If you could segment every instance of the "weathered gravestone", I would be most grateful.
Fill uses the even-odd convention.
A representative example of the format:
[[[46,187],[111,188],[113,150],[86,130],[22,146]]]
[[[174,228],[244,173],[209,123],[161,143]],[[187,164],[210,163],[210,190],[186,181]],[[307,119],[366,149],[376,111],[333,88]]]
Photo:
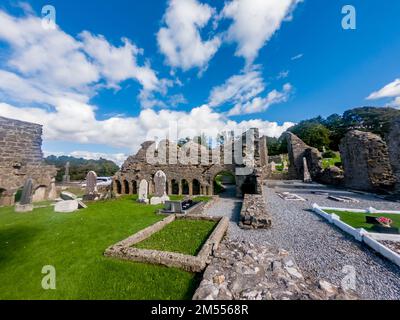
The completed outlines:
[[[63,177],[63,182],[65,183],[69,183],[70,181],[70,173],[69,175],[70,162],[67,162],[65,166],[65,173]]]
[[[169,198],[166,193],[166,181],[167,179],[165,174],[163,171],[159,170],[160,171],[157,171],[154,177],[155,187],[155,193],[153,197],[151,198],[150,203],[153,205],[164,204]]]
[[[138,198],[138,202],[144,203],[148,204],[149,203],[148,196],[148,183],[147,181],[143,179],[140,183],[139,186]]]
[[[54,210],[55,212],[66,213],[74,212],[74,211],[78,210],[79,206],[79,201],[77,200],[67,200],[65,201],[61,201],[56,203]]]
[[[23,188],[20,201],[16,204],[15,209],[16,212],[28,212],[33,210],[32,200],[33,188],[33,182],[31,178],[30,178],[26,180],[24,185]]]
[[[97,174],[93,171],[89,171],[86,177],[86,180],[85,195],[83,196],[83,200],[86,201],[92,201],[97,199],[99,195],[98,196],[97,183]]]
[[[307,183],[311,183],[312,181],[312,180],[308,167],[307,160],[304,156],[303,159],[303,182]]]

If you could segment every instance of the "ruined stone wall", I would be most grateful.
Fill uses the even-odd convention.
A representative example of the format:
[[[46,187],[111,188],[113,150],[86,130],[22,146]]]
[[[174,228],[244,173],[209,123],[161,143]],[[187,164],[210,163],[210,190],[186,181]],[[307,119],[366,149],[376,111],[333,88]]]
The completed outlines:
[[[388,145],[390,162],[392,167],[393,172],[396,180],[396,190],[400,195],[400,118],[393,120],[387,140]]]
[[[387,191],[393,189],[395,181],[389,159],[388,147],[381,137],[372,133],[355,130],[347,133],[340,143],[340,152],[344,169],[345,181],[346,187],[362,190],[377,192],[382,191]]]
[[[228,148],[219,147],[213,150],[209,150],[203,146],[191,142],[182,147],[178,147],[175,143],[165,140],[156,145],[153,141],[144,142],[136,155],[128,158],[114,178],[113,188],[115,192],[122,194],[136,194],[140,182],[143,178],[148,181],[150,195],[154,190],[154,182],[153,177],[158,170],[162,170],[167,175],[167,193],[183,195],[214,195],[214,178],[221,172],[230,172],[236,179],[237,196],[241,196],[245,193],[261,193],[262,183],[265,177],[268,166],[268,154],[266,148],[266,138],[259,138],[258,129],[253,129],[249,134],[250,141],[246,140],[246,133],[238,140],[228,142]],[[235,162],[235,149],[243,157],[243,161],[239,163],[227,163],[224,152],[232,154],[232,162]],[[155,158],[148,157],[149,154],[156,154]]]
[[[29,177],[33,179],[35,192],[33,196],[34,201],[40,201],[45,199],[54,197],[56,168],[53,166],[45,165],[43,161],[43,156],[41,148],[42,142],[42,127],[36,124],[0,117],[0,205],[12,205],[14,202],[14,196],[17,190],[22,187],[25,181]]]
[[[303,158],[305,157],[307,160],[307,164],[312,178],[317,180],[323,171],[322,166],[322,157],[319,151],[315,148],[309,146],[305,143],[299,138],[291,132],[285,132],[288,147],[289,167],[289,175],[290,179],[298,179],[302,180],[304,176],[304,171]]]

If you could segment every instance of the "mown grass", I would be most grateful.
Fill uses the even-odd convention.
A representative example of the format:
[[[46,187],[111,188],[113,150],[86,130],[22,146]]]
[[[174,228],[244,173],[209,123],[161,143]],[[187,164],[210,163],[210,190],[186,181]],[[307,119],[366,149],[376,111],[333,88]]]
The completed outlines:
[[[377,214],[357,213],[344,211],[330,210],[324,210],[328,213],[332,213],[338,215],[342,221],[355,228],[363,228],[368,231],[373,231],[373,224],[366,223],[366,216],[383,217],[390,218],[393,222],[392,227],[396,228],[400,228],[400,214]]]
[[[152,206],[135,203],[134,197],[127,196],[113,201],[90,203],[88,208],[69,214],[54,213],[52,207],[36,209],[31,213],[21,214],[15,213],[12,207],[0,208],[0,299],[190,299],[198,283],[198,277],[194,274],[177,269],[105,258],[102,254],[107,247],[163,219],[154,212],[162,206]],[[42,270],[44,265],[53,265],[56,270],[56,290],[45,290],[40,286],[43,277]],[[182,241],[180,234],[178,231],[175,235],[176,241]]]
[[[182,219],[183,220],[176,220],[164,227],[164,228],[147,239],[135,245],[136,248],[157,250],[180,253],[195,256],[201,249],[203,245],[210,235],[216,226],[216,222],[212,221],[202,221]]]

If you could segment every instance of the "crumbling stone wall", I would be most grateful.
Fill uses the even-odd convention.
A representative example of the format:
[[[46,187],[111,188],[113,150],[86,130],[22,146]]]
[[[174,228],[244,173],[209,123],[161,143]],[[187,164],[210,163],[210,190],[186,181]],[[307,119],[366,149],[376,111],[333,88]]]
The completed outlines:
[[[120,194],[136,194],[141,180],[146,179],[149,184],[149,194],[154,193],[154,175],[160,169],[167,175],[167,193],[181,195],[214,195],[214,178],[222,172],[229,172],[236,177],[236,196],[241,196],[245,193],[261,193],[262,184],[268,168],[268,156],[266,138],[260,138],[258,129],[252,129],[236,140],[227,142],[227,147],[220,146],[218,149],[210,150],[198,144],[191,142],[182,147],[178,147],[175,143],[167,140],[161,141],[157,146],[155,142],[151,141],[144,142],[135,156],[131,156],[126,160],[121,169],[114,177],[113,190]],[[243,161],[237,162],[236,157],[232,157],[233,163],[227,163],[224,152],[228,152],[232,156],[236,151],[243,157]],[[148,157],[149,154],[155,154],[154,159]],[[251,138],[246,139],[246,135]]]
[[[264,197],[263,195],[245,194],[240,215],[240,219],[239,226],[244,229],[266,229],[271,227],[272,222],[271,217],[266,208]]]
[[[320,152],[315,148],[309,146],[294,134],[290,132],[286,132],[285,135],[288,147],[289,167],[289,175],[290,179],[298,179],[302,180],[304,176],[304,167],[303,160],[304,156],[307,160],[307,163],[312,179],[317,180],[321,174],[323,170],[322,165],[322,157]]]
[[[340,143],[340,152],[344,169],[345,181],[346,187],[373,192],[386,191],[393,189],[395,181],[389,159],[388,147],[381,137],[372,133],[355,130],[347,133]]]
[[[42,127],[41,125],[0,117],[0,205],[14,205],[14,197],[17,190],[23,186],[25,181],[29,177],[33,179],[34,188],[33,201],[41,201],[46,199],[55,197],[55,176],[57,171],[55,167],[44,164],[41,147],[42,143]]]
[[[392,168],[396,181],[396,191],[400,194],[400,118],[398,118],[393,121],[387,140],[389,152],[389,157]]]

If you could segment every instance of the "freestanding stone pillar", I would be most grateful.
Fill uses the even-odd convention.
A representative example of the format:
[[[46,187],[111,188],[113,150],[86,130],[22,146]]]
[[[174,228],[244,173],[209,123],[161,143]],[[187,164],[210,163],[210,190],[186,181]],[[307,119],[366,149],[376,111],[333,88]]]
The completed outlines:
[[[396,190],[400,195],[400,118],[398,118],[393,121],[387,140],[388,141],[389,157],[392,168],[396,180],[396,184],[395,186]]]
[[[393,189],[395,181],[389,161],[388,147],[381,137],[372,133],[355,130],[347,133],[341,142],[339,147],[343,163],[346,187],[373,192],[389,190]]]

